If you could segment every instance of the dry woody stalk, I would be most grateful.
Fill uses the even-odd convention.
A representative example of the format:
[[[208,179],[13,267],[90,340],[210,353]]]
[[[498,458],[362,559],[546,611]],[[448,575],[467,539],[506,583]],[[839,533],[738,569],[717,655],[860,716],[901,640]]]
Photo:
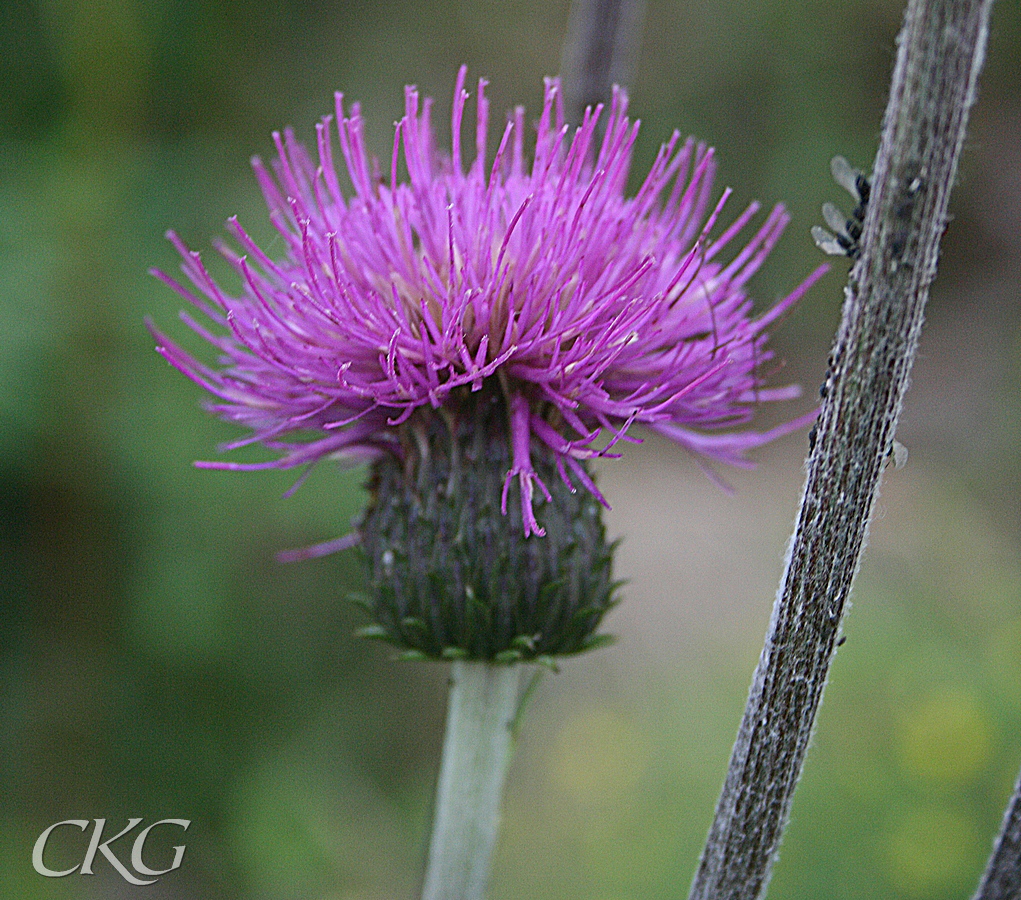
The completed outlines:
[[[850,273],[842,320],[831,355],[826,394],[808,467],[808,476],[782,582],[714,820],[690,894],[691,900],[753,900],[764,895],[811,736],[851,584],[857,569],[882,472],[893,449],[894,433],[917,344],[930,284],[935,277],[939,243],[947,221],[947,209],[985,49],[991,0],[908,0],[858,258]]]

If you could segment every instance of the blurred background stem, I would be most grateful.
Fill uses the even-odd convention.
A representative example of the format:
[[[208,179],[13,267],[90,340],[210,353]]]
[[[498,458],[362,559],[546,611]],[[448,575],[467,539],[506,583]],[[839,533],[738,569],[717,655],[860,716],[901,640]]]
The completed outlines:
[[[572,0],[567,35],[563,49],[561,71],[565,100],[565,113],[569,122],[580,122],[585,107],[607,101],[614,83],[625,87],[631,80],[645,13],[645,0]]]
[[[451,666],[447,721],[429,855],[422,900],[483,900],[499,825],[500,802],[511,756],[514,724],[519,704],[521,666],[457,660]]]

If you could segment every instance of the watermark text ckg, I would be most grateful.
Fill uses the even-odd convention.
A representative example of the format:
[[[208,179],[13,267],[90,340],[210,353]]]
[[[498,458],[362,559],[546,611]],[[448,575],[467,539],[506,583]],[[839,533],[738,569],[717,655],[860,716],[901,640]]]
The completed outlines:
[[[137,835],[131,847],[130,858],[130,869],[115,855],[110,845],[126,835],[142,822],[143,818],[129,818],[127,826],[112,837],[102,841],[106,818],[98,818],[91,821],[86,819],[69,819],[49,825],[39,836],[33,848],[32,863],[36,872],[46,877],[55,878],[68,876],[77,872],[82,875],[93,875],[93,865],[97,853],[102,854],[123,879],[134,885],[146,885],[154,883],[161,876],[180,867],[182,863],[186,848],[183,844],[173,847],[174,853],[172,863],[164,869],[154,869],[145,864],[142,854],[146,840],[152,830],[160,826],[175,826],[187,831],[191,821],[173,818],[160,820],[145,827]],[[93,831],[81,863],[65,870],[58,871],[51,869],[45,864],[44,857],[47,842],[55,831],[63,827],[75,827],[84,832],[88,831],[91,823]]]

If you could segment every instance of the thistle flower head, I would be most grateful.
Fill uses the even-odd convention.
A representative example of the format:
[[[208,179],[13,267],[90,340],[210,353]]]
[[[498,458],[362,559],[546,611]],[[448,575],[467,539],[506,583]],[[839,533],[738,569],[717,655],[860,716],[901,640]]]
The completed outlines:
[[[317,126],[317,162],[289,131],[274,136],[278,153],[271,172],[256,158],[254,168],[285,249],[281,259],[267,255],[233,218],[229,226],[242,254],[223,248],[242,284],[236,297],[225,293],[195,254],[173,234],[190,287],[156,272],[213,324],[182,314],[186,323],[219,351],[219,365],[207,366],[156,331],[157,347],[167,360],[215,396],[211,411],[250,430],[226,450],[257,442],[279,454],[267,463],[201,463],[226,469],[290,468],[332,457],[372,460],[371,500],[356,534],[306,551],[311,556],[360,541],[369,564],[371,632],[419,656],[513,661],[577,652],[600,642],[595,629],[615,600],[611,555],[588,459],[613,455],[636,423],[660,432],[702,457],[741,465],[746,451],[802,424],[803,418],[761,434],[746,427],[759,403],[793,398],[798,389],[765,385],[767,328],[805,292],[824,267],[766,313],[755,316],[745,287],[779,238],[788,218],[779,205],[739,244],[759,206],[752,204],[719,232],[715,225],[729,193],[712,200],[713,151],[672,135],[633,196],[624,195],[639,123],[628,120],[626,94],[615,90],[609,109],[589,108],[577,129],[565,125],[559,84],[548,79],[531,154],[526,154],[525,112],[516,108],[490,156],[485,81],[477,83],[473,150],[465,152],[465,68],[455,88],[449,156],[433,145],[430,102],[409,86],[387,168],[368,154],[358,105],[348,114],[338,94],[335,113]],[[348,186],[343,188],[335,157],[338,145]]]
[[[741,245],[737,239],[759,210],[754,202],[718,234],[715,226],[727,196],[712,199],[713,151],[675,134],[662,147],[634,196],[624,196],[639,122],[628,119],[626,94],[616,90],[608,109],[589,109],[577,129],[565,125],[558,81],[548,79],[529,162],[524,111],[519,107],[507,120],[494,154],[488,149],[489,113],[483,79],[477,84],[472,151],[465,149],[467,91],[462,67],[454,94],[449,157],[434,146],[430,102],[409,86],[387,166],[368,154],[358,104],[348,112],[338,93],[335,114],[317,125],[317,161],[289,131],[275,137],[278,155],[271,172],[256,158],[254,169],[285,249],[281,259],[266,254],[233,218],[228,227],[243,253],[223,251],[240,276],[240,292],[232,297],[214,281],[200,259],[173,234],[190,287],[157,272],[213,324],[182,314],[186,323],[220,352],[219,365],[207,366],[157,332],[158,349],[172,364],[217,397],[210,410],[251,432],[228,449],[257,441],[280,455],[257,465],[221,461],[204,465],[232,469],[302,466],[329,457],[407,458],[407,427],[419,417],[440,413],[485,388],[499,392],[505,404],[510,457],[500,498],[504,513],[516,484],[525,535],[542,533],[532,503],[552,494],[535,467],[536,450],[549,456],[564,483],[598,494],[583,460],[610,455],[635,424],[645,425],[706,458],[741,464],[745,452],[793,426],[762,434],[744,428],[759,403],[793,398],[798,389],[764,385],[767,328],[805,292],[815,275],[764,314],[755,316],[745,286],[778,240],[788,217],[778,205]],[[342,188],[337,146],[350,187]]]

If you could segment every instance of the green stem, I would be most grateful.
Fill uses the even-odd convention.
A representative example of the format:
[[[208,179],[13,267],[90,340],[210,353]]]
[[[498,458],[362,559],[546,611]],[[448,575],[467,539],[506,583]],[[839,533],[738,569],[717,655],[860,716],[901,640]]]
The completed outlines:
[[[520,666],[471,661],[455,661],[451,667],[449,703],[434,822],[422,900],[483,900],[499,825],[500,803],[513,745],[513,728],[519,704]]]

